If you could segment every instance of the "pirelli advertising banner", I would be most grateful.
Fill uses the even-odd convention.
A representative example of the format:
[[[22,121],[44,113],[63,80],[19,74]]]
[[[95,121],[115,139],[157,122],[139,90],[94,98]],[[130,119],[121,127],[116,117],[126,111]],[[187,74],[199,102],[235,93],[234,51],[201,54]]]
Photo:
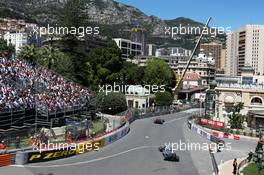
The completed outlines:
[[[28,154],[27,163],[33,163],[49,161],[54,160],[70,157],[76,155],[76,149],[74,150],[69,149],[65,148],[64,150],[52,150],[40,152],[39,151],[31,152],[26,153]]]

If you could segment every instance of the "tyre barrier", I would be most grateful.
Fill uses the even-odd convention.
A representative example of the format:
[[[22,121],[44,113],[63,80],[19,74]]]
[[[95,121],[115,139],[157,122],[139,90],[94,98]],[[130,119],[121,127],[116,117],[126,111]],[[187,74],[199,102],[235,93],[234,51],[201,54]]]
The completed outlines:
[[[0,157],[0,167],[4,166],[8,166],[11,165],[12,161],[11,162],[12,158],[11,154],[1,154]]]
[[[240,140],[240,137],[238,135],[234,135],[234,134],[229,135],[226,133],[216,131],[212,130],[211,134],[216,137],[223,138],[227,139]]]

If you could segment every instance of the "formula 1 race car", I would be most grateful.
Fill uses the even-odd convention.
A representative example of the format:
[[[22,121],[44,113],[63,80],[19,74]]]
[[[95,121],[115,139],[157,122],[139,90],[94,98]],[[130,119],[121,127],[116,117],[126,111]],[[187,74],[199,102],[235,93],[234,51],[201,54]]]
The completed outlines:
[[[161,146],[160,145],[159,150],[162,154],[164,158],[164,160],[169,161],[173,161],[178,162],[180,161],[179,157],[176,153],[171,147]]]
[[[225,146],[225,142],[222,140],[220,139],[216,141],[217,147],[217,152],[221,152]]]
[[[155,124],[162,124],[166,121],[164,119],[156,118],[154,121]]]

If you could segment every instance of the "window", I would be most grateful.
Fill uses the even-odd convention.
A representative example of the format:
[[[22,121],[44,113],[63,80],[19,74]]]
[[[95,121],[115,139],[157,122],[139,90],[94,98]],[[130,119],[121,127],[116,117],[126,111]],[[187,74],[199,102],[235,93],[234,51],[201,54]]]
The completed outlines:
[[[139,104],[138,101],[135,101],[135,108],[139,108]]]
[[[262,105],[262,99],[258,97],[254,97],[251,101],[251,105]]]

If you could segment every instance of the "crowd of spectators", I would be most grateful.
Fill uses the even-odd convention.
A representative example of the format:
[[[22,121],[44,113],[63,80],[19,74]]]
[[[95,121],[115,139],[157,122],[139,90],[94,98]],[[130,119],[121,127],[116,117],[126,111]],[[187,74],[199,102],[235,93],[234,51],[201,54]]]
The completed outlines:
[[[87,90],[83,88],[79,85],[73,82],[69,81],[62,77],[49,70],[34,64],[18,59],[9,59],[0,57],[0,111],[13,109],[26,108],[32,108],[36,107],[41,109],[56,110],[75,107],[79,107],[84,106],[87,102],[89,98],[89,94]]]

